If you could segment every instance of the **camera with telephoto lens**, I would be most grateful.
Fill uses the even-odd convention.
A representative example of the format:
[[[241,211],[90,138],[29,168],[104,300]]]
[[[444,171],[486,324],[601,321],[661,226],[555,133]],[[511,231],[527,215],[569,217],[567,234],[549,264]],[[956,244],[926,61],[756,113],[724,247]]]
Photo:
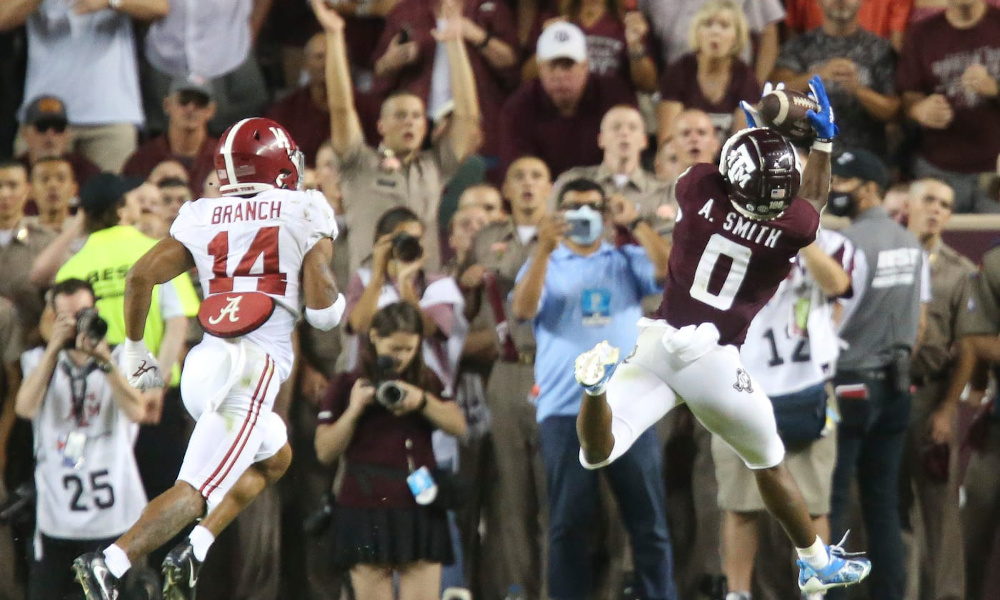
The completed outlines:
[[[91,340],[94,345],[98,344],[106,336],[108,329],[108,325],[106,321],[100,317],[96,309],[90,307],[80,310],[77,315],[76,324],[77,335],[82,334]],[[75,338],[70,341],[70,346],[75,346]]]
[[[381,405],[390,410],[399,405],[406,396],[406,392],[395,380],[398,363],[393,357],[387,356],[379,356],[377,359],[377,379],[371,383],[375,388],[375,398]]]
[[[423,251],[419,238],[404,232],[400,232],[392,238],[393,252],[396,259],[402,262],[407,263],[415,261],[422,257]]]

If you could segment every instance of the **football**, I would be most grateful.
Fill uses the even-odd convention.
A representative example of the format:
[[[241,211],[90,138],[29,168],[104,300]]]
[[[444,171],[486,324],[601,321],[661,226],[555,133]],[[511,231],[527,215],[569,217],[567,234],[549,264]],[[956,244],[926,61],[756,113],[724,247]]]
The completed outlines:
[[[761,98],[757,108],[764,125],[778,131],[794,143],[810,143],[815,137],[815,133],[806,116],[808,110],[819,112],[820,108],[817,102],[805,94],[791,90],[780,89],[772,91]]]

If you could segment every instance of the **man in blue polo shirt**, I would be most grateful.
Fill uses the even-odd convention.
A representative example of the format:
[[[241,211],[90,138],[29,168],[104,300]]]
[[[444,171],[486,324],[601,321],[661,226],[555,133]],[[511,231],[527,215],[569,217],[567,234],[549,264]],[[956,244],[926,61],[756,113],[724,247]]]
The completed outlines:
[[[550,513],[549,595],[560,600],[584,599],[591,590],[590,533],[594,527],[598,508],[598,473],[584,469],[579,462],[580,448],[575,425],[582,398],[572,372],[576,355],[603,340],[621,348],[634,347],[636,340],[635,324],[642,315],[641,298],[660,289],[667,272],[669,245],[637,213],[634,205],[620,195],[607,200],[600,184],[581,178],[566,184],[558,198],[559,214],[545,219],[539,226],[536,250],[519,274],[512,296],[512,312],[517,319],[533,321],[537,345],[535,368],[541,452],[547,476]],[[677,597],[672,578],[672,558],[665,514],[662,460],[655,430],[650,430],[617,462],[608,467],[607,476],[629,534],[634,557],[637,588],[641,597],[651,599],[673,599]],[[628,231],[636,243],[617,248],[604,240],[603,228],[606,219],[617,228]]]

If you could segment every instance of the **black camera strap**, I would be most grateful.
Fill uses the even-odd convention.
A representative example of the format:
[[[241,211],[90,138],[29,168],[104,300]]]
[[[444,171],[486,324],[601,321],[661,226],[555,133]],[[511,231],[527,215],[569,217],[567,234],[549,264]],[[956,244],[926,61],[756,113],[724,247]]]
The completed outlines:
[[[60,366],[70,381],[71,394],[73,415],[76,421],[78,427],[86,420],[86,415],[84,414],[87,389],[87,378],[91,373],[99,368],[95,361],[90,360],[82,367],[77,368],[71,361],[67,359],[60,360]]]

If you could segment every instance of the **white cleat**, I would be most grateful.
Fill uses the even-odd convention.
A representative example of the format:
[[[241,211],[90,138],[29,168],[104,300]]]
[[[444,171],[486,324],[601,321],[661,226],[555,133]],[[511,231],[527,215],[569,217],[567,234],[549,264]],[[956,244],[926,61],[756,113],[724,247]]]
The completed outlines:
[[[604,388],[611,377],[618,363],[620,353],[618,348],[612,346],[606,341],[602,341],[592,349],[579,355],[575,361],[575,375],[576,379],[589,395],[598,395],[604,392]]]

